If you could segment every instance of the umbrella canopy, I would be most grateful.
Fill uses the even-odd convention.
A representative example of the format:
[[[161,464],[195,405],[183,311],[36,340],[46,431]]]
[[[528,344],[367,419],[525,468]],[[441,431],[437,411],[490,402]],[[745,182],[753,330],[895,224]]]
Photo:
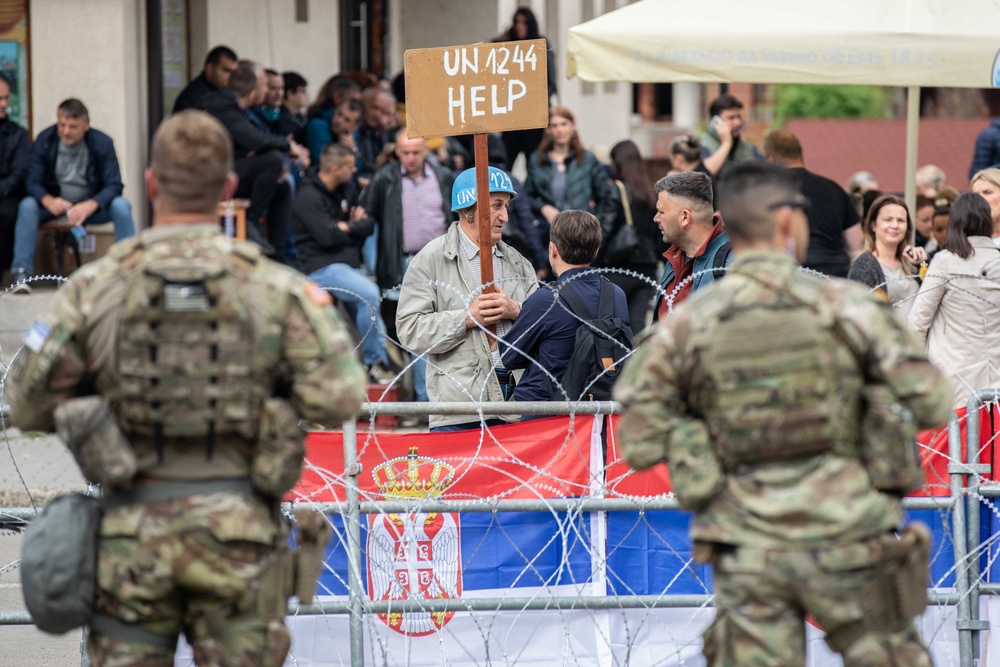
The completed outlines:
[[[806,83],[908,86],[989,87],[1000,85],[997,60],[1000,47],[1000,3],[996,0],[841,0],[819,3],[796,0],[705,0],[642,0],[569,29],[567,74],[592,81]]]

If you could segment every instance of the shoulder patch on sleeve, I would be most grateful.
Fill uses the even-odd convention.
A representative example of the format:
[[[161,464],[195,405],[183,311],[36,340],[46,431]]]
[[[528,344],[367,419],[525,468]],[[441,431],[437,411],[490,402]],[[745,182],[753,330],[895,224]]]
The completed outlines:
[[[307,298],[315,305],[321,307],[329,306],[332,302],[332,298],[328,292],[314,283],[310,282],[306,284],[305,290]]]
[[[41,351],[45,343],[51,334],[51,326],[41,320],[36,320],[24,335],[23,342],[29,349],[36,353]]]

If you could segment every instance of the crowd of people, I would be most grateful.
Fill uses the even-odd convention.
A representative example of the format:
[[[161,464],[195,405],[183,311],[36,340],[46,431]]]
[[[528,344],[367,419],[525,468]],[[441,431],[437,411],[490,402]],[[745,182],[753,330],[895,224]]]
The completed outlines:
[[[607,165],[587,148],[571,108],[551,106],[548,127],[489,136],[490,183],[502,182],[491,221],[476,219],[474,187],[462,202],[455,199],[473,179],[471,137],[417,138],[406,134],[404,77],[383,81],[366,72],[339,73],[322,83],[310,100],[308,80],[294,71],[276,72],[218,45],[208,53],[201,73],[178,95],[173,112],[197,108],[219,119],[232,139],[238,185],[234,197],[248,199],[246,235],[269,257],[298,270],[335,297],[353,323],[360,355],[372,382],[385,385],[402,380],[402,369],[411,369],[407,385],[417,401],[554,397],[550,384],[561,379],[574,341],[568,326],[558,335],[541,323],[554,308],[569,313],[569,305],[555,297],[581,267],[599,270],[607,281],[573,280],[571,291],[583,293],[590,310],[570,317],[577,323],[601,318],[596,306],[604,282],[613,287],[614,315],[635,334],[723,275],[732,261],[731,243],[717,205],[719,177],[734,163],[765,160],[787,169],[797,179],[808,214],[810,235],[803,266],[819,274],[856,279],[882,295],[940,350],[948,320],[971,315],[968,307],[952,307],[952,299],[992,298],[990,281],[943,279],[960,265],[976,276],[995,277],[984,253],[1000,235],[1000,169],[989,166],[974,173],[969,189],[988,205],[993,226],[989,231],[972,224],[973,209],[933,164],[917,171],[918,198],[914,215],[896,193],[882,193],[874,175],[859,171],[843,186],[808,169],[800,140],[785,129],[769,132],[760,149],[745,137],[744,104],[730,93],[719,96],[706,108],[710,120],[701,136],[681,135],[670,144],[670,171],[653,184],[638,146],[628,139],[613,145]],[[72,226],[113,221],[116,241],[134,235],[130,204],[124,197],[113,141],[90,125],[86,106],[71,98],[58,106],[57,124],[39,134],[32,148],[26,132],[4,117],[0,121],[0,263],[10,267],[17,291],[28,291],[39,223],[65,214]],[[989,364],[977,370],[941,352],[937,355],[966,385],[956,404],[974,388],[999,381]],[[494,225],[494,284],[480,285],[476,226]],[[539,38],[537,22],[529,9],[520,8],[503,40]],[[537,288],[552,285],[532,314],[533,329],[520,323],[520,310]],[[523,154],[527,177],[523,182],[510,173],[513,161]],[[9,85],[0,79],[0,117],[5,115]],[[599,230],[594,249],[588,225],[595,220]],[[552,232],[558,220],[568,213],[561,236]],[[459,351],[475,337],[476,355]],[[556,354],[546,336],[561,340]],[[518,392],[515,374],[526,385]],[[508,371],[528,367],[523,376]]]

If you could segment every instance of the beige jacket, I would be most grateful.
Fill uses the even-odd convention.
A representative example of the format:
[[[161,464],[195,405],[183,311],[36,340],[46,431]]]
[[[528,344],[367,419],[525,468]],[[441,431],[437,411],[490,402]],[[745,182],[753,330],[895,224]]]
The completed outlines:
[[[471,277],[467,260],[460,252],[459,223],[455,221],[444,235],[428,243],[411,261],[403,279],[397,313],[397,330],[400,343],[414,354],[427,354],[427,393],[430,401],[466,402],[503,401],[502,392],[492,366],[490,349],[484,331],[477,327],[466,329],[465,320],[469,304],[479,293],[479,276]],[[500,242],[496,246],[503,265],[503,282],[499,287],[515,301],[522,302],[539,287],[531,263],[507,244]],[[442,426],[478,420],[477,415],[445,416],[431,415],[430,427]],[[496,415],[483,415],[492,419]]]
[[[909,326],[921,340],[925,337],[928,357],[950,380],[954,389],[954,408],[964,407],[974,390],[1000,387],[1000,251],[989,237],[969,237],[974,253],[967,259],[963,259],[944,249],[934,256],[909,316]]]

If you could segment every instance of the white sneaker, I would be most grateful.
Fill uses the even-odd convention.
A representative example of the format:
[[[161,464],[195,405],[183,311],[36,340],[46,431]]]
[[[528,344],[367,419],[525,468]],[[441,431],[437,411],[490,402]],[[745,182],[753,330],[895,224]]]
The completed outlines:
[[[368,368],[368,373],[373,382],[380,385],[390,385],[395,380],[396,376],[394,372],[387,368],[381,363],[381,362],[377,362]]]
[[[29,275],[22,269],[13,274],[13,286],[10,291],[11,294],[29,294],[33,291],[28,283]]]

